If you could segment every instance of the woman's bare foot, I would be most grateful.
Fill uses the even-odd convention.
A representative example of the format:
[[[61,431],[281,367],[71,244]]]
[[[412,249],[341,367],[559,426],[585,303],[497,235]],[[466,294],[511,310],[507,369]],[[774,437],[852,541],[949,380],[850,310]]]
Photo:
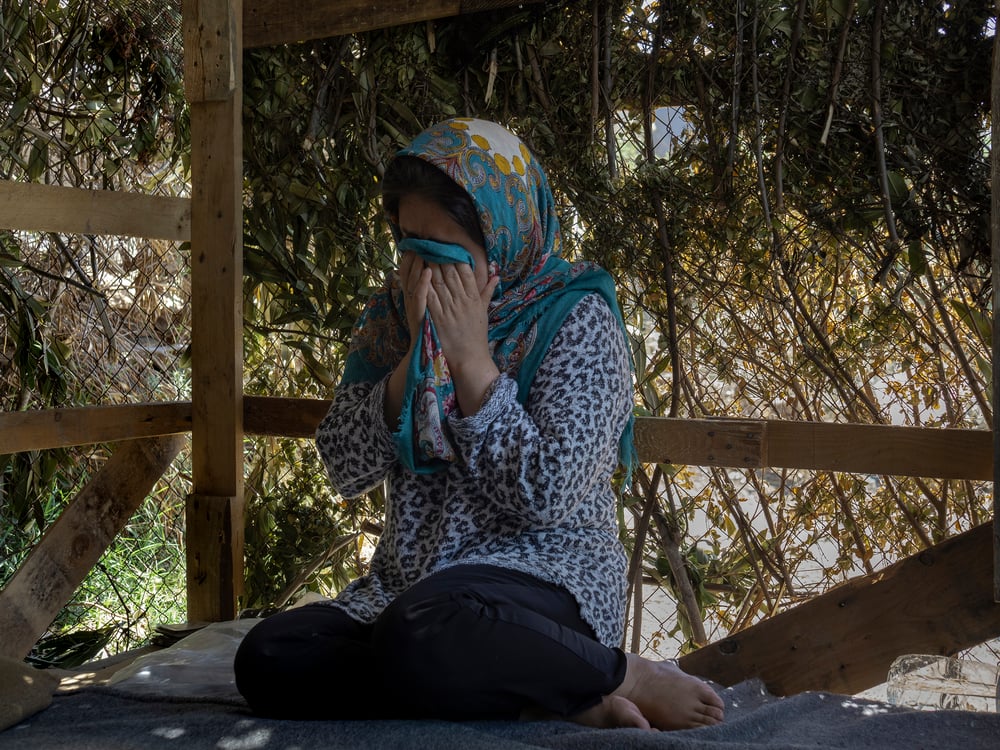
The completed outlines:
[[[648,730],[652,728],[649,722],[636,705],[625,697],[612,695],[603,697],[601,703],[582,712],[569,717],[570,720],[583,725],[601,728],[621,728],[632,727]]]
[[[666,730],[694,728],[720,723],[724,717],[724,703],[712,688],[700,679],[684,672],[673,663],[652,661],[633,654],[627,654],[627,666],[625,679],[611,697],[621,697],[632,703],[641,713],[652,727]]]

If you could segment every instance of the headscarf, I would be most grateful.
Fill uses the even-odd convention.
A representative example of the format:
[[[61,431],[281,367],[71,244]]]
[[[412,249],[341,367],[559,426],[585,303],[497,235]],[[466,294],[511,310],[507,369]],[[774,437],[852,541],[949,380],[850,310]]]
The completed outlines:
[[[612,278],[602,268],[587,262],[571,264],[560,256],[561,237],[552,193],[542,170],[525,145],[508,130],[492,122],[457,117],[429,127],[396,155],[416,156],[443,171],[471,196],[480,220],[490,272],[500,277],[489,307],[489,338],[493,358],[499,370],[516,378],[519,403],[526,403],[534,376],[554,336],[570,311],[586,294],[599,293],[614,312],[626,335]],[[449,414],[461,416],[448,366],[428,312],[407,376],[399,428],[393,435],[401,461],[409,470],[423,474],[442,470],[458,459],[450,440]],[[357,324],[342,383],[373,382],[386,377],[408,352],[410,343],[400,279],[395,277],[370,300]],[[413,251],[431,263],[472,262],[471,256],[459,245],[409,238],[398,241],[399,252]],[[620,458],[628,470],[634,462],[631,415],[621,439]]]

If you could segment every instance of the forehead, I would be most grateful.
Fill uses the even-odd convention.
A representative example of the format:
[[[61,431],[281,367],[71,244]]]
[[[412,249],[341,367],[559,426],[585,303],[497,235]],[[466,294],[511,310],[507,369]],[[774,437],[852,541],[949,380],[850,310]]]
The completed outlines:
[[[402,232],[409,234],[431,230],[440,231],[461,230],[461,228],[442,206],[430,199],[418,194],[407,194],[400,197],[397,221],[397,225]]]

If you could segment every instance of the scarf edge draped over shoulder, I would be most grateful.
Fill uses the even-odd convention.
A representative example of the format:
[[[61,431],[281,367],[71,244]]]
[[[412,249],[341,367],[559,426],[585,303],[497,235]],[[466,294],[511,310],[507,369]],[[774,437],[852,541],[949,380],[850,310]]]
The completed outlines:
[[[586,294],[599,293],[618,319],[628,352],[630,348],[612,277],[599,266],[586,262],[572,264],[560,256],[561,238],[553,196],[546,176],[524,143],[509,131],[493,122],[455,117],[428,128],[396,155],[416,156],[443,171],[470,195],[480,220],[490,270],[500,278],[489,309],[489,339],[498,370],[516,375],[519,403],[527,403],[532,381],[550,344],[570,311]],[[449,439],[448,416],[459,412],[446,360],[441,352],[432,320],[428,314],[407,373],[402,413],[393,438],[402,464],[413,473],[431,473],[444,470],[458,459]],[[357,324],[341,384],[377,382],[393,371],[411,347],[400,281],[394,277],[370,299]],[[460,246],[424,240],[400,240],[399,251],[411,250],[430,262],[473,263],[470,255]],[[620,459],[629,474],[634,464],[633,421],[631,415],[620,439]]]

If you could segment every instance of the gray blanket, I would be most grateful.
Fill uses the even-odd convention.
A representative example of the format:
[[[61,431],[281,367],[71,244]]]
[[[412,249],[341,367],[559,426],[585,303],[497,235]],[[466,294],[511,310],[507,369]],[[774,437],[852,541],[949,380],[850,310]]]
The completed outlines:
[[[237,646],[254,621],[216,622],[165,650],[141,656],[116,674],[108,685],[54,697],[51,706],[0,734],[0,750],[305,750],[419,748],[450,750],[604,749],[661,748],[665,750],[697,750],[751,748],[774,750],[841,748],[1000,750],[1000,714],[950,711],[921,712],[829,693],[807,693],[784,699],[769,695],[760,682],[752,681],[719,691],[726,704],[726,723],[715,727],[677,732],[589,729],[567,722],[322,721],[277,721],[252,716],[235,685],[232,663]]]
[[[439,748],[443,750],[524,750],[535,748],[594,750],[610,748],[680,750],[755,748],[778,750],[830,748],[877,749],[961,748],[965,750],[1000,749],[1000,714],[949,711],[921,712],[829,693],[807,693],[783,699],[768,695],[756,681],[720,691],[727,704],[727,722],[713,728],[659,733],[628,729],[602,730],[585,728],[566,722],[322,721],[283,721],[258,718],[234,701],[221,701],[127,696],[112,688],[90,688],[71,695],[56,696],[51,707],[0,734],[1,750],[242,750],[387,750],[391,748]]]

